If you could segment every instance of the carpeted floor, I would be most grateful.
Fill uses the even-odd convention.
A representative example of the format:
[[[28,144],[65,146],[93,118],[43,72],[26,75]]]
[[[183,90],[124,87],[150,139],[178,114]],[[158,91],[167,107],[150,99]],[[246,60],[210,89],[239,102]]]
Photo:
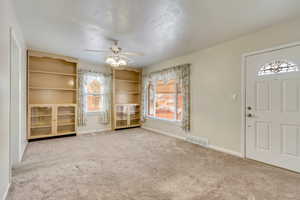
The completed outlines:
[[[139,128],[121,131],[47,140],[30,143],[25,154],[24,162],[13,170],[13,183],[7,200],[300,200],[300,174],[294,173],[252,161],[242,159],[210,150],[180,140],[153,133]]]

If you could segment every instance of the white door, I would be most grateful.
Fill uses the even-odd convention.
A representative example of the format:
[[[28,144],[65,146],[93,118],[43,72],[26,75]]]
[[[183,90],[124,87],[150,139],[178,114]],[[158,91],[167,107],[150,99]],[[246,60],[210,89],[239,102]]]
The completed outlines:
[[[300,70],[300,46],[290,47],[246,57],[246,149],[246,157],[252,159],[295,171],[300,172]]]

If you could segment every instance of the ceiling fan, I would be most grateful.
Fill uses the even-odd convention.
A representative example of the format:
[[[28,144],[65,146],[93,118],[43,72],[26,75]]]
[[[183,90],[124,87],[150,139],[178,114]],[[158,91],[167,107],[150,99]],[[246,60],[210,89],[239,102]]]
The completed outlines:
[[[100,53],[104,53],[109,55],[106,58],[105,62],[113,67],[117,67],[129,65],[127,64],[133,61],[127,56],[141,56],[145,55],[143,53],[131,52],[124,52],[120,46],[118,44],[118,40],[111,40],[113,41],[113,45],[107,50],[98,50],[86,49],[86,51],[91,52]]]

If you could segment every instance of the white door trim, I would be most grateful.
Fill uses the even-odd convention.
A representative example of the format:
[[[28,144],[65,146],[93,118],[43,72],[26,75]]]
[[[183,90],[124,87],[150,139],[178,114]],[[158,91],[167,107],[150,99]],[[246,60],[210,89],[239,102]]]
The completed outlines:
[[[10,153],[10,166],[12,167],[13,164],[11,152],[11,148],[15,148],[13,147],[11,147],[11,143],[13,139],[15,139],[11,133],[11,128],[12,124],[11,120],[12,110],[11,112],[12,102],[12,87],[12,76],[12,56],[14,55],[11,55],[12,51],[12,42],[13,40],[16,44],[18,53],[18,67],[17,65],[19,83],[18,84],[18,98],[19,106],[18,113],[19,111],[18,122],[18,135],[19,133],[18,141],[15,141],[17,146],[15,147],[18,151],[16,151],[18,157],[18,161],[20,161],[21,154],[22,140],[21,136],[22,130],[22,116],[23,112],[21,108],[22,98],[22,94],[21,90],[22,90],[21,86],[22,86],[21,80],[22,67],[21,69],[22,63],[22,54],[20,42],[13,28],[14,27],[10,27],[10,115],[10,141],[10,149],[9,147]]]
[[[257,51],[252,52],[243,54],[242,56],[241,71],[241,103],[242,101],[241,117],[242,121],[241,126],[241,153],[242,157],[246,158],[246,112],[246,61],[247,57],[255,55],[269,52],[276,51],[287,48],[295,47],[300,46],[300,42],[294,42],[296,43],[292,43],[275,47]]]

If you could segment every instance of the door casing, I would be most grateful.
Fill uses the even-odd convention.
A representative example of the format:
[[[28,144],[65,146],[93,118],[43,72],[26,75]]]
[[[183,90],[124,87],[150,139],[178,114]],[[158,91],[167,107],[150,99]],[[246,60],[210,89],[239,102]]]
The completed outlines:
[[[23,111],[21,107],[22,97],[22,85],[21,81],[22,67],[21,69],[22,63],[22,55],[21,46],[19,40],[12,27],[10,27],[10,103],[9,107],[10,111],[9,116],[10,125],[9,126],[9,154],[10,176],[10,182],[11,180],[11,169],[13,166],[21,161],[21,157],[22,151],[21,149],[22,145],[22,117]],[[17,109],[18,116],[16,116],[12,119],[14,113],[12,113],[12,107],[13,106],[12,100],[13,92],[17,92],[17,97],[16,101],[18,102]],[[14,133],[12,130],[13,122],[17,121],[17,128]],[[14,43],[17,51],[17,58],[16,55],[12,55],[13,53],[13,43]],[[17,91],[13,91],[12,87],[13,85],[17,87]],[[17,71],[17,75],[15,78],[12,73]],[[16,59],[14,61],[18,65],[13,65],[12,59]]]

